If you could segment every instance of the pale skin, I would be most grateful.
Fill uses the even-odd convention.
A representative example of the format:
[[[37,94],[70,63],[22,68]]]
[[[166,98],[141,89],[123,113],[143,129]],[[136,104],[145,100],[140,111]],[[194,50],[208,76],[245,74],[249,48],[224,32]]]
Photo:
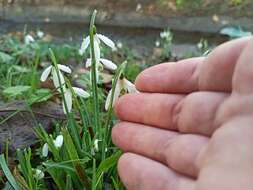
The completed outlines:
[[[123,183],[128,190],[247,190],[253,190],[253,38],[248,37],[228,42],[218,47],[207,57],[194,58],[180,61],[176,63],[165,63],[154,66],[142,72],[135,81],[136,86],[140,93],[126,95],[120,98],[115,106],[115,111],[120,121],[113,129],[112,134],[113,142],[125,152],[118,161],[118,172]]]

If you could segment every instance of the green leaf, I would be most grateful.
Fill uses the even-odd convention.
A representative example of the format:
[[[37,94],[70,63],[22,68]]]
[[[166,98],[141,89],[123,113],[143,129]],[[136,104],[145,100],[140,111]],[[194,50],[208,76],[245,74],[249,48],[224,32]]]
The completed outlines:
[[[18,72],[21,73],[28,73],[32,71],[26,67],[22,66],[14,65],[11,67]]]
[[[12,61],[13,59],[13,57],[5,53],[0,51],[0,63],[8,63]]]
[[[46,166],[47,170],[54,168],[60,169],[61,170],[65,170],[67,172],[75,173],[75,169],[74,169],[72,164],[70,163],[62,163],[58,162],[60,163],[49,161],[42,164],[45,166]]]
[[[3,92],[5,94],[12,97],[14,96],[21,95],[23,93],[28,91],[29,89],[30,91],[31,86],[24,86],[20,85],[18,86],[10,87],[5,89]]]
[[[12,174],[7,165],[3,154],[1,154],[0,157],[0,165],[6,177],[11,185],[14,189],[15,190],[20,190],[20,189],[18,185],[15,180],[15,179]]]
[[[245,31],[239,26],[234,26],[230,27],[226,27],[221,30],[220,33],[221,34],[227,35],[232,38],[238,38],[247,36],[251,36],[252,34],[251,32]]]
[[[101,162],[97,170],[96,178],[99,179],[100,177],[103,173],[104,172],[109,169],[115,165],[116,165],[117,162],[122,153],[123,152],[119,151],[117,152],[113,155],[109,157],[108,158]]]
[[[34,104],[32,103],[37,103],[46,101],[52,97],[53,95],[49,89],[39,89],[35,91],[31,96],[29,100],[29,103]]]

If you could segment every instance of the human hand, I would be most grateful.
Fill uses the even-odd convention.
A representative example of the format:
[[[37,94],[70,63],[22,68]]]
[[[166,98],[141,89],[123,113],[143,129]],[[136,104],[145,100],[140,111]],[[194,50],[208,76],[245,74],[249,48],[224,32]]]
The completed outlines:
[[[126,152],[121,157],[118,164],[118,170],[122,181],[128,190],[253,190],[253,184],[253,77],[253,38],[242,38],[224,44],[218,47],[206,58],[194,58],[180,61],[176,63],[165,63],[150,68],[142,72],[136,80],[136,87],[142,93],[125,95],[115,104],[115,111],[121,122],[114,127],[112,133],[113,142]]]

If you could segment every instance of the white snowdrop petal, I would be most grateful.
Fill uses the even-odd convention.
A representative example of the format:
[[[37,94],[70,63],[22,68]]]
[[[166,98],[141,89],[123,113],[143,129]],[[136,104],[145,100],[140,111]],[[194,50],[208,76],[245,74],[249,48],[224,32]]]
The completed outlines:
[[[85,98],[87,98],[91,95],[89,93],[84,90],[80,88],[74,87],[72,87],[74,92],[79,96]]]
[[[123,88],[122,83],[122,82],[123,81],[119,80],[116,85],[114,93],[113,102],[112,100],[112,105],[113,107],[115,103],[119,97],[122,89]],[[106,104],[105,107],[107,111],[109,108],[112,94],[112,90],[111,89],[106,100]]]
[[[58,135],[55,140],[54,143],[55,147],[60,148],[63,144],[63,139],[64,141],[63,136],[64,135]]]
[[[43,157],[47,157],[48,155],[48,150],[49,152],[48,148],[48,144],[46,143],[45,143],[42,148],[42,155]]]
[[[60,83],[61,81],[61,84],[65,92],[65,82],[63,74],[59,71],[59,74],[60,82],[58,78],[57,72],[55,68],[52,68],[52,70],[53,82],[56,89],[60,92],[61,92],[60,87]]]
[[[134,84],[128,80],[127,79],[124,79],[123,83],[124,81],[124,86],[129,93],[134,93],[138,92]]]
[[[43,38],[44,36],[44,32],[42,31],[37,31],[37,35],[39,38]]]
[[[70,90],[66,90],[64,94],[64,97],[65,99],[68,112],[70,112],[72,108],[72,95]],[[63,110],[66,115],[67,112],[65,106],[64,101],[62,101],[63,106]]]
[[[112,90],[110,90],[107,96],[105,104],[105,110],[107,111],[109,108],[112,94]]]
[[[97,34],[97,35],[101,41],[103,41],[105,44],[113,49],[115,49],[116,48],[114,42],[112,40],[105,36],[101,34]]]
[[[29,44],[35,41],[33,37],[32,36],[28,34],[28,35],[25,36],[25,41],[24,39],[25,43],[25,44]]]
[[[98,144],[99,140],[97,139],[95,139],[94,142],[94,148],[97,153],[99,150],[99,148]]]
[[[42,82],[46,81],[46,80],[48,77],[51,71],[52,67],[53,66],[50,66],[48,67],[43,71],[40,79]]]
[[[44,171],[43,173],[40,169],[36,169],[35,172],[35,177],[38,179],[43,179],[44,177]]]
[[[58,66],[59,70],[63,71],[67,73],[71,73],[72,72],[70,68],[71,67],[65,66],[67,65],[58,64]]]
[[[84,54],[90,43],[90,37],[89,36],[84,39],[83,40],[82,45],[81,43],[81,48],[79,50],[79,54],[82,55]]]
[[[100,54],[99,41],[98,43],[95,39],[94,41],[94,48],[95,58],[97,62],[98,63],[100,59]]]
[[[86,68],[91,67],[91,63],[92,64],[90,57],[89,60],[88,58],[85,64]]]
[[[103,65],[108,69],[112,70],[116,70],[117,69],[117,65],[112,62],[112,61],[105,59],[101,58],[100,61],[100,63],[101,61]]]

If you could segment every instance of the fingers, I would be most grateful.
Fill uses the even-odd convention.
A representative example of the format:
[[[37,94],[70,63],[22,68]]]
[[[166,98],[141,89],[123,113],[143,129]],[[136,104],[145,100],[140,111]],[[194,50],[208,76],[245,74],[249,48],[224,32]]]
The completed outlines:
[[[248,44],[242,53],[238,61],[238,63],[235,69],[235,74],[233,84],[233,89],[237,92],[241,94],[251,94],[253,91],[252,80],[253,82],[253,38]]]
[[[176,173],[162,164],[141,156],[134,154],[130,153],[126,153],[119,159],[118,168],[119,175],[127,190],[185,190],[194,190],[195,183],[192,179],[188,178]]]
[[[135,82],[136,86],[139,91],[147,92],[166,93],[188,93],[199,90],[197,85],[198,81],[196,70],[198,65],[202,64],[205,58],[193,58],[177,62],[160,64],[149,68],[143,71],[137,78]]]
[[[137,77],[136,81],[136,85],[139,91],[146,92],[169,93],[187,93],[199,90],[218,91],[222,91],[231,92],[231,83],[235,65],[240,54],[251,38],[247,37],[236,40],[228,42],[218,47],[206,58],[194,58],[180,61],[176,63],[166,63],[154,66],[144,71]]]
[[[199,172],[197,163],[200,159],[201,154],[205,149],[208,143],[209,138],[197,135],[179,135],[178,133],[155,128],[137,124],[125,122],[120,122],[117,126],[113,128],[112,134],[113,142],[122,149],[127,152],[132,152],[158,161],[167,165],[171,168],[180,173],[196,178]]]
[[[210,136],[216,128],[214,121],[216,111],[219,107],[221,103],[225,100],[228,95],[224,93],[202,92],[191,93],[187,96],[171,94],[155,94],[145,93],[131,94],[121,97],[115,106],[115,111],[120,120],[144,124],[166,129],[175,130],[185,133],[192,133],[205,135]]]
[[[201,90],[216,91],[223,91],[230,92],[232,88],[232,80],[236,63],[239,58],[241,53],[250,41],[251,37],[244,37],[246,38],[241,38],[236,40],[230,41],[219,46],[213,51],[199,68],[199,78],[198,82],[200,91]]]
[[[130,94],[126,95],[119,99],[115,106],[115,111],[120,120],[128,121],[133,122],[156,126],[162,128],[176,129],[176,126],[173,126],[173,110],[176,105],[182,100],[184,96],[180,95],[155,94],[143,93],[138,93],[136,94]]]
[[[248,114],[243,116],[235,116],[225,123],[215,132],[205,153],[202,157],[201,170],[198,180],[199,181],[197,190],[207,189],[212,186],[212,189],[219,190],[226,190],[224,189],[235,190],[242,189],[247,190],[251,190],[253,186],[253,179],[252,181],[253,171],[252,167],[253,159],[253,153],[252,149],[253,139],[253,129],[252,131],[253,122],[252,115]],[[217,179],[222,179],[221,183],[217,183]]]

